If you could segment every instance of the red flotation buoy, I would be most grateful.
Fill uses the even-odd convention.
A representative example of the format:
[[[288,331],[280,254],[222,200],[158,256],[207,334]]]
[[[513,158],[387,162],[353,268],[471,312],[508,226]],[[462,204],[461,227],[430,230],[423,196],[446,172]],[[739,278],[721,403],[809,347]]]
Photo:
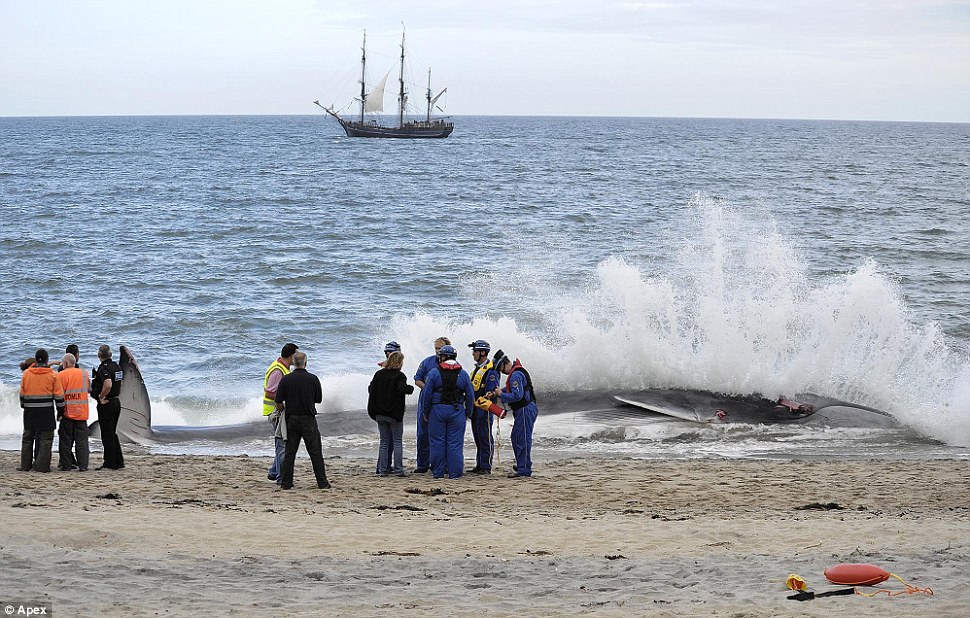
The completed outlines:
[[[500,405],[493,403],[489,406],[488,411],[500,419],[504,419],[506,417],[507,413],[506,409]]]
[[[844,563],[830,567],[824,571],[824,575],[832,584],[847,585],[858,585],[871,586],[888,580],[891,574],[885,570],[875,565],[856,563]]]

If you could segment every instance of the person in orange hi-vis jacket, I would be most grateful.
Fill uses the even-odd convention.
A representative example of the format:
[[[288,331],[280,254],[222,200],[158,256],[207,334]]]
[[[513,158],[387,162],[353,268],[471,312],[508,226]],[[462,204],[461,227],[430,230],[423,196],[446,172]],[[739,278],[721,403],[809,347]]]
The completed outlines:
[[[65,401],[65,411],[61,419],[58,433],[59,441],[59,470],[69,471],[74,468],[75,462],[79,471],[84,472],[89,468],[89,432],[88,428],[90,379],[87,372],[77,367],[75,355],[68,353],[62,358],[60,370],[57,375],[63,389]],[[72,445],[74,449],[76,457],[72,457]]]
[[[64,392],[57,376],[47,364],[49,357],[46,349],[38,349],[35,354],[35,364],[23,373],[20,389],[20,404],[24,411],[24,430],[22,439],[21,464],[18,470],[27,471],[50,472],[52,443],[55,426],[55,407],[59,416],[63,415],[65,408]]]

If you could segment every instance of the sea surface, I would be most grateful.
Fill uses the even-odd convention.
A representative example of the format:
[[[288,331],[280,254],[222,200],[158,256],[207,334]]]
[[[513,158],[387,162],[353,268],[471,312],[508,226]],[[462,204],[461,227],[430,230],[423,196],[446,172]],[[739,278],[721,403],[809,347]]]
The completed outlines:
[[[389,339],[403,344],[409,376],[440,334],[452,337],[469,365],[466,343],[482,337],[521,361],[532,372],[541,404],[585,393],[669,387],[772,396],[810,392],[884,409],[901,422],[899,428],[695,424],[653,417],[621,420],[584,409],[539,416],[535,456],[609,454],[637,457],[970,457],[970,124],[627,118],[455,117],[456,132],[446,140],[410,141],[350,139],[322,116],[0,118],[0,448],[19,448],[18,363],[41,346],[60,356],[68,342],[80,345],[82,366],[92,367],[98,344],[127,345],[137,357],[152,399],[153,424],[216,425],[258,420],[263,372],[288,340],[299,344],[324,382],[323,414],[363,410],[368,382]],[[271,453],[269,437],[241,443],[202,441],[146,448],[156,452]],[[367,432],[325,437],[326,452],[374,455],[375,436]]]

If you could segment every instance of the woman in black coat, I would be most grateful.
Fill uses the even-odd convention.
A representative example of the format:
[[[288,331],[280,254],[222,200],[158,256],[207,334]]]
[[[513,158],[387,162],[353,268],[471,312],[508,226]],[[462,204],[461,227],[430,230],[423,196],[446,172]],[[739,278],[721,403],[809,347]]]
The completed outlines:
[[[402,352],[392,352],[388,356],[382,369],[376,372],[369,386],[368,411],[369,416],[378,423],[380,438],[380,447],[377,472],[380,476],[385,476],[392,472],[398,476],[405,476],[403,465],[403,421],[405,409],[405,396],[414,392],[414,387],[407,384],[407,377],[401,370],[404,359]],[[389,463],[388,453],[393,442],[393,464]]]

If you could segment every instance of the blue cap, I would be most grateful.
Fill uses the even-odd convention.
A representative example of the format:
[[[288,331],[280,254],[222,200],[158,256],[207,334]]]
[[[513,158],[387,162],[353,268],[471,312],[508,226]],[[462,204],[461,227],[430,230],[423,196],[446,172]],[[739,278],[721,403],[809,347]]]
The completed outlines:
[[[487,341],[483,340],[477,340],[467,345],[470,349],[471,347],[473,351],[483,351],[487,352],[490,351],[490,345]]]
[[[384,352],[387,353],[394,352],[398,352],[402,349],[400,344],[395,341],[389,341],[384,347]]]
[[[457,357],[457,351],[453,346],[449,345],[445,345],[438,351],[438,355],[453,359]]]

